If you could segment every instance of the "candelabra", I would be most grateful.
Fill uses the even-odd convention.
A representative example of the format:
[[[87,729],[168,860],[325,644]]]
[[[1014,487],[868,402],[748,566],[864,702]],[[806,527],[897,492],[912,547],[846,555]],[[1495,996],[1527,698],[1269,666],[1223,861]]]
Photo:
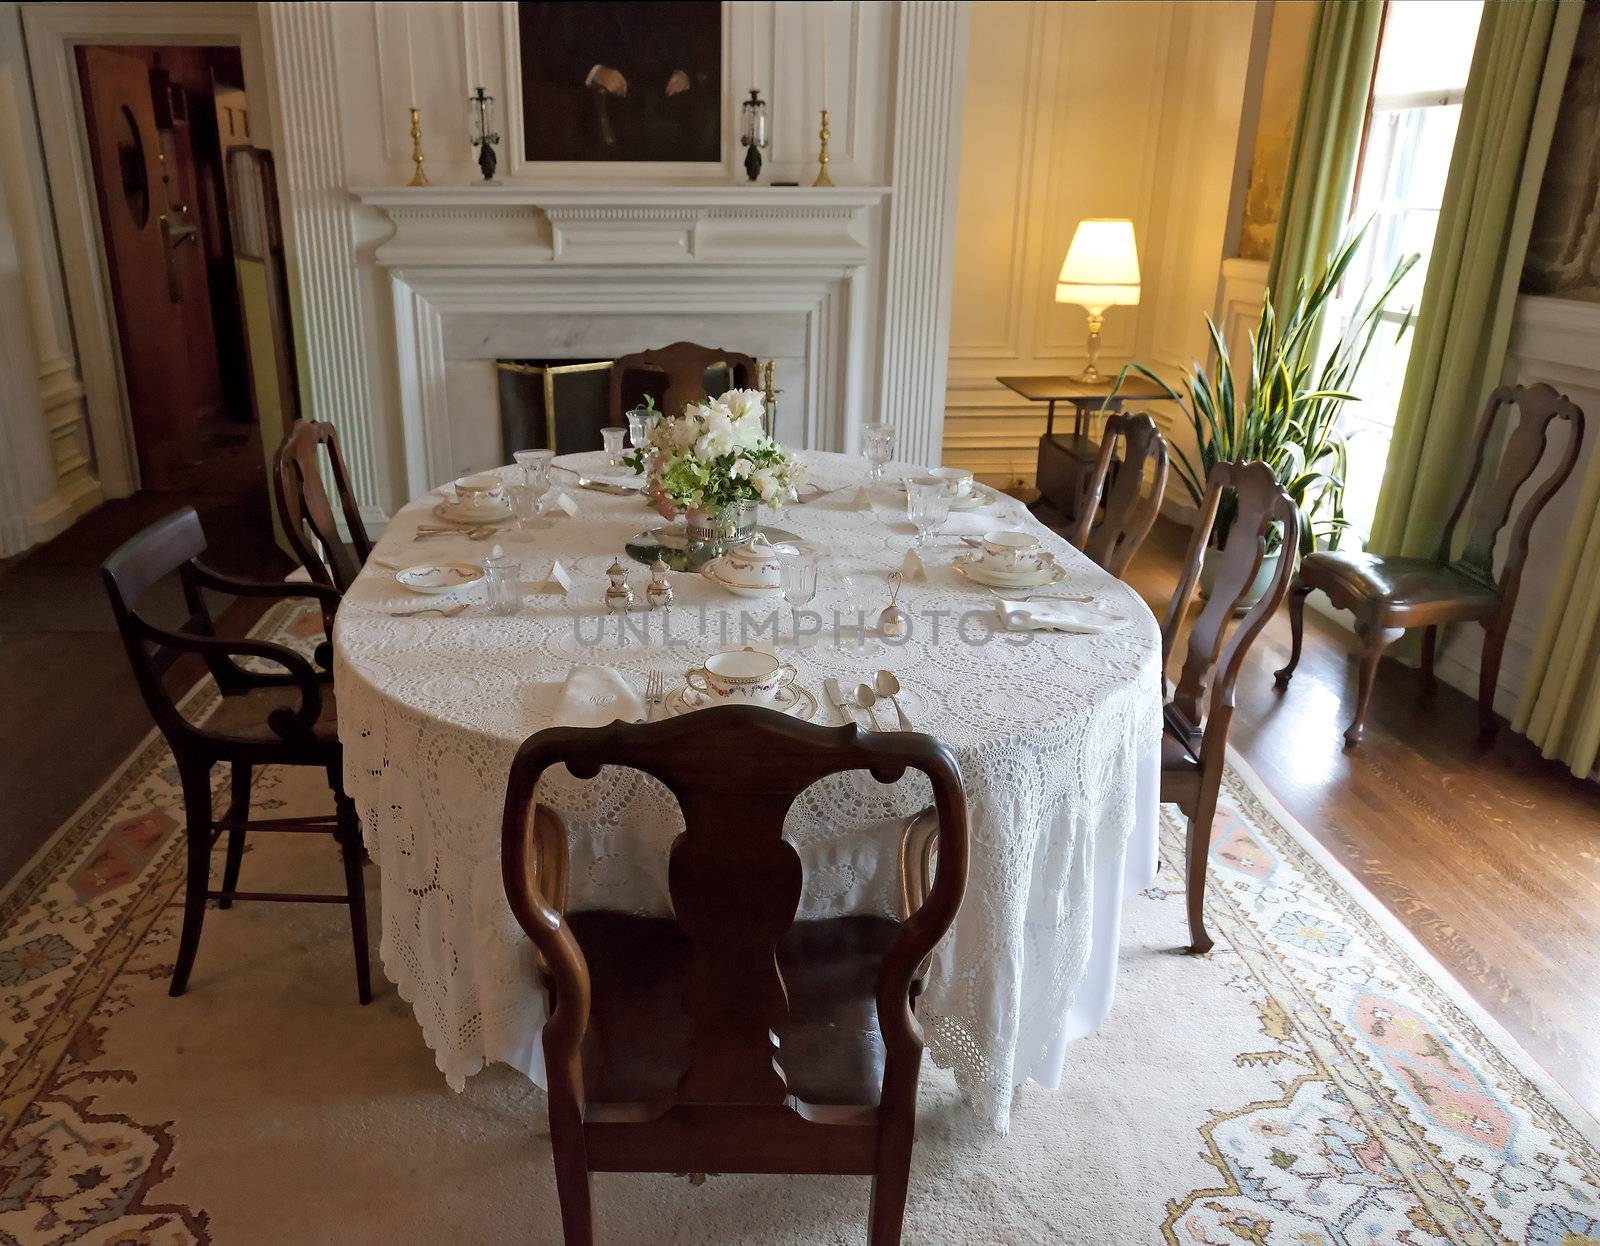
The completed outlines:
[[[749,99],[742,104],[742,124],[741,143],[746,149],[744,165],[749,181],[753,183],[758,180],[763,161],[762,151],[768,147],[768,113],[766,101],[761,99],[758,88],[752,87],[749,91]]]
[[[496,147],[501,137],[493,128],[493,97],[487,94],[483,86],[478,86],[469,98],[469,104],[472,109],[474,132],[471,137],[472,145],[478,149],[478,162],[483,180],[490,183],[494,180],[498,162]]]

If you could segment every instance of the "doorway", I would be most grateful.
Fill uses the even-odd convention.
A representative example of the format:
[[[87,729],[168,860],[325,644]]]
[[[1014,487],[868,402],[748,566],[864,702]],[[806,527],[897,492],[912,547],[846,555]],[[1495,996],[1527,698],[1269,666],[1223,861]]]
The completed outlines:
[[[222,564],[263,566],[272,563],[272,518],[266,456],[274,452],[280,413],[260,411],[251,362],[277,370],[272,360],[253,360],[235,238],[233,170],[242,167],[238,153],[252,149],[250,114],[240,53],[230,46],[151,46],[82,44],[74,49],[105,264],[106,288],[117,331],[129,425],[141,491],[193,504],[227,518],[209,532]]]

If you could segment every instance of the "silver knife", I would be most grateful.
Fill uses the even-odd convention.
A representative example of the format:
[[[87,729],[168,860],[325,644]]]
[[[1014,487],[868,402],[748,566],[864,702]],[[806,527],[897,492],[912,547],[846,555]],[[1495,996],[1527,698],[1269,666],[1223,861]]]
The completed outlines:
[[[849,704],[845,701],[840,683],[837,678],[827,677],[824,681],[825,694],[833,705],[839,710],[848,724],[857,725],[856,721],[851,713]]]

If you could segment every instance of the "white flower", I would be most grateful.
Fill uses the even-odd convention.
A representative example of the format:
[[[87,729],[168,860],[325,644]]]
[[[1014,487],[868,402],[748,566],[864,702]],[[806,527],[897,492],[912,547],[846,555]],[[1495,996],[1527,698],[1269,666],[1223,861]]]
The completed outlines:
[[[750,476],[751,483],[756,490],[761,500],[768,503],[780,492],[780,484],[773,470],[763,466],[753,471]]]
[[[761,391],[752,389],[734,389],[724,393],[718,401],[736,423],[745,420],[751,420],[759,429],[764,417],[764,397]]]
[[[739,458],[733,464],[729,471],[730,476],[734,479],[741,479],[751,475],[753,468],[751,462],[744,458]]]
[[[732,452],[735,448],[735,431],[732,421],[720,411],[712,410],[702,416],[700,424],[700,434],[694,445],[694,452],[697,458],[707,461]]]

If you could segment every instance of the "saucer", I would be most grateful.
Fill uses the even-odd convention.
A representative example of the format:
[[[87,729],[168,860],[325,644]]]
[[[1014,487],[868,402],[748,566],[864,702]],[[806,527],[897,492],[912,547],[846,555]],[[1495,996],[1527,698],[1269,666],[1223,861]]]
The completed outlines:
[[[951,565],[959,574],[988,587],[1011,588],[1036,588],[1060,582],[1066,575],[1064,568],[1057,564],[1027,574],[1015,574],[995,572],[983,567],[981,560],[974,554],[965,554],[956,556]]]
[[[440,501],[433,509],[434,516],[446,522],[466,526],[475,526],[487,523],[498,523],[510,517],[511,509],[509,502],[503,499],[488,506],[468,508],[463,506],[460,502]]]
[[[480,565],[464,562],[451,563],[423,564],[406,568],[395,573],[395,579],[403,586],[415,592],[426,594],[441,594],[482,580],[483,574]]]
[[[817,700],[806,688],[791,684],[779,691],[777,700],[771,705],[761,708],[770,708],[801,720],[810,720],[817,712]],[[663,707],[664,716],[673,717],[710,707],[714,702],[709,696],[689,688],[685,685],[677,687],[667,695]],[[784,693],[791,694],[785,699]]]
[[[988,487],[975,481],[971,491],[965,495],[959,496],[952,500],[949,508],[951,512],[970,512],[980,510],[988,506],[995,499]],[[905,481],[902,479],[897,486],[899,492],[903,494],[907,492],[905,488]]]
[[[753,598],[764,598],[781,594],[782,590],[781,585],[760,587],[734,584],[722,578],[716,570],[719,560],[713,560],[702,567],[701,572],[708,580],[736,595]]]

